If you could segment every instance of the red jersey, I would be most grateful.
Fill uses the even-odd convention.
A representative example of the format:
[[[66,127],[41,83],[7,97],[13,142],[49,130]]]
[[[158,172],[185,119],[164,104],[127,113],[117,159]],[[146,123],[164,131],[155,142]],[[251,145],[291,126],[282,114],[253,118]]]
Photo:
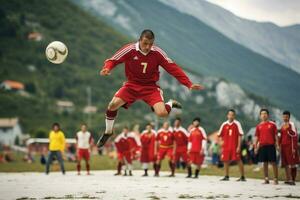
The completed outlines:
[[[174,127],[173,131],[175,143],[176,143],[176,152],[185,152],[187,151],[187,147],[188,143],[189,134],[186,129],[180,126],[179,128]]]
[[[154,151],[155,141],[155,136],[156,134],[154,130],[150,131],[152,132],[150,133],[147,132],[149,131],[145,130],[141,133],[140,141],[141,139],[141,143],[142,151]]]
[[[205,130],[201,127],[196,127],[191,129],[189,138],[189,142],[188,146],[189,152],[195,152],[200,153],[202,149],[202,142],[206,140],[207,138]]]
[[[157,46],[153,45],[149,53],[147,55],[141,51],[139,47],[139,42],[135,43],[131,43],[126,45],[119,50],[110,58],[106,60],[104,64],[104,68],[111,70],[117,65],[121,63],[125,63],[125,72],[128,82],[136,83],[142,85],[156,85],[156,83],[159,79],[159,66],[163,67],[167,72],[173,76],[182,84],[189,88],[191,87],[192,83],[180,67],[169,58],[164,51]]]
[[[126,137],[124,133],[122,133],[120,134],[115,138],[114,143],[116,148],[119,153],[122,153],[130,151],[130,143],[127,136]]]
[[[218,135],[218,136],[222,138],[223,142],[223,149],[226,150],[236,150],[239,140],[239,136],[242,136],[244,133],[241,126],[240,122],[236,120],[235,120],[231,122],[227,121],[222,124],[219,130]]]
[[[280,130],[280,140],[279,140],[281,145],[286,145],[297,144],[298,142],[298,134],[295,126],[293,122],[289,122],[289,127],[287,128],[286,129],[283,123]]]
[[[275,123],[271,121],[265,121],[267,122],[262,122],[256,126],[256,130],[255,135],[258,139],[259,144],[260,146],[267,145],[274,145],[275,143],[275,137],[277,134],[277,128]]]
[[[173,147],[174,139],[174,135],[172,129],[164,130],[166,129],[162,129],[158,130],[156,139],[159,143],[159,148],[171,148]]]

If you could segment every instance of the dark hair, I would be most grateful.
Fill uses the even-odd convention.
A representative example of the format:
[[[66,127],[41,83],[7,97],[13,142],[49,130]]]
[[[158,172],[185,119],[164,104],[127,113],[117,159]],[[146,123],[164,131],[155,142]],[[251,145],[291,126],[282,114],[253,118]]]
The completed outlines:
[[[156,38],[155,37],[155,36],[152,30],[148,29],[146,29],[142,31],[140,35],[140,41],[143,37],[147,37],[146,38],[151,40]]]
[[[235,114],[236,114],[236,111],[233,109],[229,109],[227,112],[227,113],[232,112]]]
[[[180,117],[176,117],[175,120],[176,122],[176,120],[181,121],[181,118]]]
[[[193,119],[193,123],[195,121],[201,122],[201,119],[198,117],[197,117]]]
[[[263,108],[260,110],[260,115],[262,112],[266,112],[269,116],[269,110],[265,108]]]
[[[286,110],[286,112],[285,110],[282,114],[284,115],[288,115],[290,118],[290,112]]]
[[[59,123],[56,122],[52,124],[52,128],[54,128],[56,125],[59,129],[60,127]]]

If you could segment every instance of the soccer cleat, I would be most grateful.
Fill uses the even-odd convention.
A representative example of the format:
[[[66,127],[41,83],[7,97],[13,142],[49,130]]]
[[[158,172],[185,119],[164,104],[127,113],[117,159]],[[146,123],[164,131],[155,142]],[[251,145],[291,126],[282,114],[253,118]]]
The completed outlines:
[[[244,176],[242,176],[238,179],[236,180],[238,181],[245,182],[246,180]]]
[[[118,172],[114,174],[114,176],[118,176],[122,174]]]
[[[170,174],[170,175],[167,176],[169,177],[175,177],[175,175],[174,174]]]
[[[265,184],[269,184],[270,183],[268,179],[264,179],[266,180],[262,183]]]
[[[104,133],[99,139],[97,143],[97,146],[99,149],[104,146],[107,141],[113,134],[113,133],[110,134]]]
[[[133,176],[132,172],[133,171],[129,170],[129,176]]]
[[[220,179],[220,181],[229,181],[229,176],[225,176],[224,178]]]
[[[182,107],[181,103],[180,103],[177,101],[173,99],[168,100],[172,102],[172,108],[182,109]]]

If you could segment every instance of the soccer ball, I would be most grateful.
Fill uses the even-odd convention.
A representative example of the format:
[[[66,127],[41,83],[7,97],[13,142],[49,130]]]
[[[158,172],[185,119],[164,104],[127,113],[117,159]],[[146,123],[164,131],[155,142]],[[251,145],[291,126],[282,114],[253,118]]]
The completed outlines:
[[[59,41],[52,41],[47,47],[45,52],[47,59],[51,62],[55,64],[61,64],[66,58],[68,54],[68,50],[65,44]]]

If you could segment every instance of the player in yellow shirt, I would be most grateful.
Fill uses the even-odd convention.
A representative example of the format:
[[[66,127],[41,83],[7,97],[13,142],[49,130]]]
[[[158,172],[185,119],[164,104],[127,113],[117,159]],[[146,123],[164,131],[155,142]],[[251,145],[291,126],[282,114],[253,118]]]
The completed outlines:
[[[57,122],[52,125],[52,129],[49,134],[49,152],[47,161],[46,166],[46,174],[49,174],[49,169],[53,159],[55,156],[58,161],[59,162],[62,173],[65,174],[65,170],[63,161],[62,154],[64,152],[65,146],[65,138],[64,133],[60,130],[60,126]]]

